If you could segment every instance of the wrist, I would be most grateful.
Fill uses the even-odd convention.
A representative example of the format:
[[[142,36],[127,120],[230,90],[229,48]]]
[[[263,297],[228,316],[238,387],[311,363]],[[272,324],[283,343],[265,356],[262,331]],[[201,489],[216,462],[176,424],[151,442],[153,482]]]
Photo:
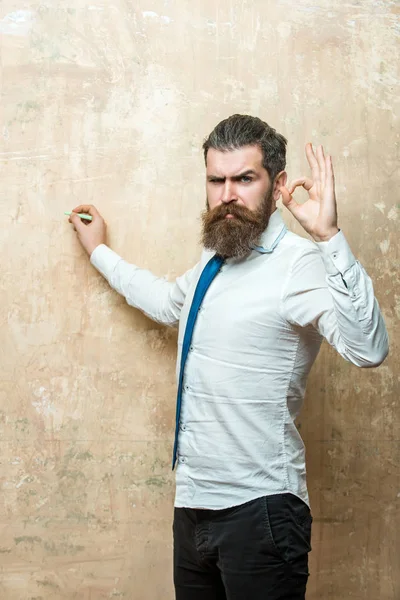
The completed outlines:
[[[94,244],[87,247],[85,249],[89,257],[90,259],[95,249],[100,246],[100,245],[105,242],[99,242],[101,243]]]
[[[315,242],[327,242],[335,236],[340,230],[338,227],[334,227],[336,228],[332,228],[329,232],[325,232],[321,234],[312,234],[312,236]]]

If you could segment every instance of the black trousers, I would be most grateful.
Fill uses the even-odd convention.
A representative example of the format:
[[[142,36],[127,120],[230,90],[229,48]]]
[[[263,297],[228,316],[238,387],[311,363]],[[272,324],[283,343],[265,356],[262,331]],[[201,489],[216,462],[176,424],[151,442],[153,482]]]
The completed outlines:
[[[308,552],[312,549],[310,544],[312,516],[308,507],[303,501],[291,494],[277,494],[256,499],[242,505],[222,510],[175,508],[173,529],[174,533],[174,581],[177,600],[304,600],[308,575]]]

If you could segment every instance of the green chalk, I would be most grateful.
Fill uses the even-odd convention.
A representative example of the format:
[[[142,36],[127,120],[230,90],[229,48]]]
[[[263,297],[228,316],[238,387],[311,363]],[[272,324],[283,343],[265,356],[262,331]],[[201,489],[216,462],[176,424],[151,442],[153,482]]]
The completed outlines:
[[[75,213],[82,219],[86,219],[84,220],[92,221],[92,216],[88,215],[89,214],[79,213]],[[72,211],[67,211],[63,214],[70,216],[72,213]]]

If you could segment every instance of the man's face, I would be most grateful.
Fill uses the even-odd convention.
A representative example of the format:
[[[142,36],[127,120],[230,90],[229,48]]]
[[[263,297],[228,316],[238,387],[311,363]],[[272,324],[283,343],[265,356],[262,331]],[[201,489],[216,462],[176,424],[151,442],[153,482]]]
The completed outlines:
[[[251,245],[256,244],[267,225],[271,214],[275,208],[274,190],[267,172],[262,165],[262,150],[257,146],[246,146],[236,150],[223,152],[210,148],[207,155],[206,183],[207,195],[207,210],[202,214],[203,226],[202,242],[204,246],[225,257],[242,257],[250,252]]]
[[[268,173],[262,165],[263,156],[261,150],[258,146],[246,146],[236,150],[224,152],[210,148],[207,154],[207,167],[206,172],[207,182],[206,186],[209,210],[212,210],[222,204],[228,205],[233,203],[253,211],[259,208],[262,201],[271,187],[271,183]]]

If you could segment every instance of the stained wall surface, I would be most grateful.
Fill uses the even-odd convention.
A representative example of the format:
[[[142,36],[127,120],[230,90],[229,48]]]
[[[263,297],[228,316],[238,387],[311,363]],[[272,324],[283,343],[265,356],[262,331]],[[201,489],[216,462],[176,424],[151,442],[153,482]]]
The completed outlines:
[[[125,304],[90,264],[63,212],[82,202],[96,205],[108,223],[109,245],[127,259],[171,279],[193,265],[199,254],[199,213],[204,205],[204,167],[200,148],[203,139],[220,119],[237,112],[254,114],[268,121],[289,139],[287,170],[291,179],[308,173],[304,152],[305,142],[321,143],[334,156],[340,224],[358,258],[372,276],[391,337],[391,355],[378,370],[357,370],[325,345],[311,374],[300,429],[307,445],[309,483],[314,523],[308,600],[396,600],[400,599],[399,354],[398,322],[400,311],[398,232],[399,216],[399,2],[388,0],[200,0],[71,0],[3,1],[0,5],[1,144],[0,411],[0,598],[6,600],[100,600],[118,597],[133,600],[172,600],[171,565],[171,530],[174,484],[170,469],[175,397],[174,373],[176,332],[158,326]],[[284,213],[293,231],[302,230]]]

